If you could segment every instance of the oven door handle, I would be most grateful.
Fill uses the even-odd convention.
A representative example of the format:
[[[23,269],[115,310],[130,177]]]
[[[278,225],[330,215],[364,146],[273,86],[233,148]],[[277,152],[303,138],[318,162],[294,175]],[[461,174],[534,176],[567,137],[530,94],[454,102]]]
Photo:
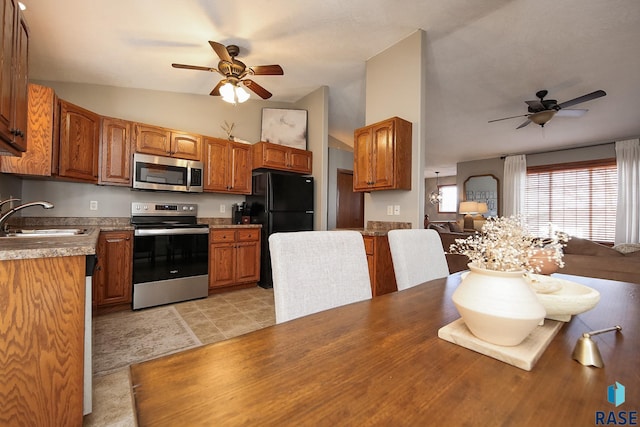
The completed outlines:
[[[134,232],[134,236],[147,236],[170,235],[200,234],[209,234],[209,228],[202,227],[200,228],[170,228],[148,229],[136,229]]]

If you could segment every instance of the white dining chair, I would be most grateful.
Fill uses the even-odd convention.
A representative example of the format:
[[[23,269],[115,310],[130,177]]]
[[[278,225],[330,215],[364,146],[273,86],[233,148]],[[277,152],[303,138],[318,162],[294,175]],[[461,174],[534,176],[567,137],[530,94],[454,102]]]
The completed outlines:
[[[429,229],[396,229],[388,231],[388,238],[397,285],[398,291],[412,287],[424,282],[450,275],[441,239],[437,231]]]
[[[282,323],[300,317],[332,308],[372,298],[368,267],[362,234],[357,231],[344,231],[304,231],[272,234],[269,238],[269,247],[271,255],[276,323]]]

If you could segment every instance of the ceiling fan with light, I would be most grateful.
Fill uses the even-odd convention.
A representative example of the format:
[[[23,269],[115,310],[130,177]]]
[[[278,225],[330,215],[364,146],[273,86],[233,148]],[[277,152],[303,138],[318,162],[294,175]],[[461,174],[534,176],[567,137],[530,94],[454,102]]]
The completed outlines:
[[[566,109],[569,107],[588,101],[605,96],[607,94],[602,90],[598,90],[582,96],[558,104],[556,99],[543,99],[549,92],[546,90],[541,90],[536,93],[538,100],[524,101],[528,106],[528,113],[526,114],[497,119],[488,121],[490,123],[510,119],[522,117],[528,118],[515,129],[523,128],[532,122],[537,124],[542,127],[555,116],[575,117],[579,117],[585,114],[589,110],[583,109]]]
[[[217,68],[173,63],[172,66],[176,68],[205,71],[220,73],[224,78],[215,86],[209,95],[216,96],[221,96],[224,101],[231,103],[241,103],[246,101],[250,96],[245,87],[251,90],[263,99],[271,98],[272,94],[260,85],[247,77],[254,75],[284,75],[281,65],[264,65],[247,67],[244,63],[236,59],[240,49],[237,45],[224,45],[210,40],[209,43],[220,59]]]

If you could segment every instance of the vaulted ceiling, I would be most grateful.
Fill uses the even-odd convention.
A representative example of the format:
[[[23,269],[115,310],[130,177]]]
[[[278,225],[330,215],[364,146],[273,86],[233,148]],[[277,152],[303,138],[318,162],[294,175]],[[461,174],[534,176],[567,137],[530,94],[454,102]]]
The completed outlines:
[[[380,0],[246,0],[239,2],[204,0],[120,0],[98,1],[74,0],[24,0],[30,32],[30,78],[202,94],[207,95],[220,78],[212,73],[172,69],[171,62],[216,67],[218,61],[207,40],[240,46],[240,59],[249,65],[282,64],[285,76],[257,76],[253,79],[273,93],[273,100],[294,102],[322,85],[329,86],[329,135],[351,146],[354,129],[364,125],[365,61],[421,28],[427,32],[426,89],[427,175],[440,170],[440,177],[455,173],[455,163],[509,154],[537,152],[624,139],[640,135],[640,2],[636,0],[406,0],[402,1]],[[536,100],[535,93],[543,88],[549,91],[548,97],[562,102],[602,88],[608,96],[575,106],[590,110],[580,118],[556,117],[542,128],[534,124],[515,130],[524,118],[488,123],[492,119],[527,114],[526,100]],[[396,79],[402,79],[402,64],[398,64]]]

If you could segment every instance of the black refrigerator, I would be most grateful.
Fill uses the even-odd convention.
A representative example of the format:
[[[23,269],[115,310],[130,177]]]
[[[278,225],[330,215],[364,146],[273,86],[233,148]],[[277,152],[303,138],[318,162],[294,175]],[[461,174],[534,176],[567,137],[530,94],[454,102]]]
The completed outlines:
[[[314,186],[313,177],[271,172],[263,172],[253,176],[252,188],[253,192],[251,196],[246,196],[247,208],[250,212],[252,224],[262,224],[261,255],[261,276],[259,285],[264,288],[269,288],[273,286],[268,238],[272,233],[281,232],[306,231],[313,230],[314,212]]]

